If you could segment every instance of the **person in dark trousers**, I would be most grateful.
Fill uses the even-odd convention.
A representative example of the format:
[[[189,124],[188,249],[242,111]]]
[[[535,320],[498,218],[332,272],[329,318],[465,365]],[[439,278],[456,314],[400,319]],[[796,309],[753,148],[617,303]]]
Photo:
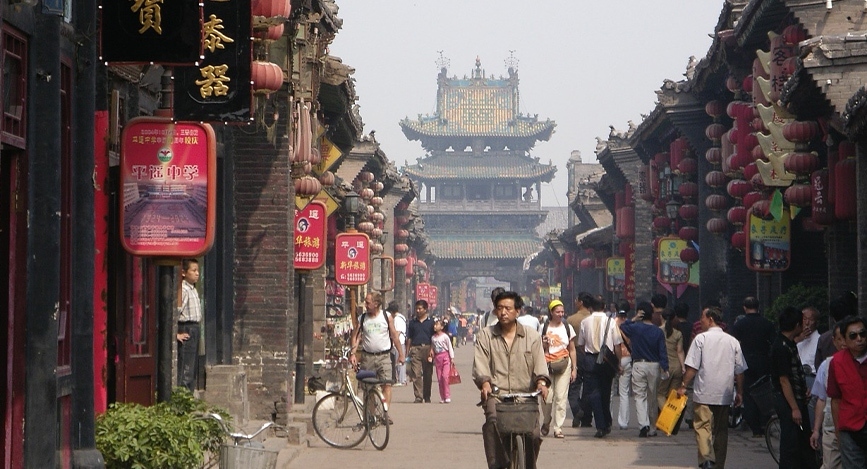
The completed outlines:
[[[181,275],[182,279],[178,286],[177,304],[178,320],[177,326],[178,330],[177,335],[178,347],[177,355],[178,385],[185,387],[192,392],[196,389],[198,366],[198,351],[201,334],[201,326],[203,319],[203,312],[200,299],[195,286],[200,276],[199,265],[196,259],[186,259],[182,260]]]
[[[576,348],[578,367],[578,377],[570,383],[567,399],[573,416],[572,427],[591,427],[592,423],[593,415],[589,400],[582,398],[582,389],[584,378],[582,354],[583,350]],[[594,302],[593,296],[587,292],[580,292],[574,302],[577,308],[575,312],[567,317],[566,321],[576,332],[580,330],[582,320],[591,315]],[[573,342],[578,337],[573,337]]]
[[[612,380],[620,371],[620,346],[622,338],[613,319],[602,310],[603,304],[593,300],[593,313],[582,321],[576,343],[576,351],[579,351],[579,360],[582,364],[581,369],[584,379],[582,398],[588,400],[593,410],[593,417],[597,431],[594,437],[603,438],[611,432],[612,419],[610,405]],[[615,354],[616,359],[612,362],[603,361],[599,364],[597,360],[603,351],[603,344]]]
[[[762,414],[755,401],[751,396],[750,389],[758,380],[770,372],[769,356],[771,345],[777,336],[773,323],[761,315],[758,310],[759,302],[754,296],[744,298],[743,304],[744,316],[732,325],[732,334],[740,342],[748,367],[744,374],[744,393],[743,412],[744,418],[754,437],[764,437]]]
[[[620,329],[628,340],[631,346],[632,366],[632,385],[635,396],[637,416],[640,429],[639,437],[657,436],[655,425],[657,414],[657,388],[663,369],[666,374],[669,366],[664,333],[660,328],[652,323],[653,310],[651,304],[645,301],[638,304],[636,308],[637,313],[633,321],[629,320],[621,325]]]
[[[433,321],[428,312],[428,303],[424,300],[420,300],[415,303],[416,317],[409,322],[406,343],[406,356],[409,361],[415,399],[414,403],[430,403],[433,365],[428,359],[430,354],[431,338],[434,332]]]
[[[771,348],[770,363],[772,382],[775,393],[775,406],[780,425],[780,450],[779,469],[814,469],[818,467],[815,452],[809,442],[812,427],[807,410],[808,390],[806,386],[806,378],[794,340],[802,331],[802,311],[793,307],[786,307],[779,316],[779,326],[780,332]]]

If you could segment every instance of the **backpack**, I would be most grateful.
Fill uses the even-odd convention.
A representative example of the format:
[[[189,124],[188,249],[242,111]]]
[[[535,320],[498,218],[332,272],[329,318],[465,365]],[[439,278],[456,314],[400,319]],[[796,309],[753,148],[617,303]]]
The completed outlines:
[[[550,319],[546,319],[546,320],[542,328],[541,335],[544,338],[546,334],[548,329]],[[571,328],[568,323],[564,322],[562,323],[566,326],[567,338],[567,342],[572,339],[571,338]]]
[[[367,314],[365,311],[359,318],[359,329],[363,329],[363,325],[366,318]],[[391,346],[393,349],[395,346],[391,336],[390,331],[389,331],[388,335]],[[381,310],[381,314],[389,314],[386,312]],[[386,318],[386,322],[388,325],[388,322]]]

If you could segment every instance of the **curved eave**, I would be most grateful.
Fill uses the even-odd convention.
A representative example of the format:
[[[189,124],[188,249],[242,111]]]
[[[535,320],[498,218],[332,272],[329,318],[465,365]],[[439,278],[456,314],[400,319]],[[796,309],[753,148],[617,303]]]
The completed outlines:
[[[421,170],[418,165],[405,167],[405,174],[411,178],[424,182],[431,181],[452,181],[506,179],[510,180],[533,181],[549,182],[553,179],[558,167],[551,165],[541,165],[537,167],[538,171],[531,171],[515,174],[508,173],[508,167],[494,167],[493,170],[501,170],[501,173],[493,173],[489,171],[474,171],[459,167],[454,167],[449,170],[435,171],[428,166]]]
[[[399,123],[405,136],[410,140],[421,140],[445,138],[477,138],[479,137],[497,139],[532,139],[536,141],[546,141],[550,139],[556,126],[556,122],[541,122],[528,125],[531,127],[526,131],[494,132],[477,132],[458,130],[433,130],[427,127],[434,127],[423,122],[403,120]]]

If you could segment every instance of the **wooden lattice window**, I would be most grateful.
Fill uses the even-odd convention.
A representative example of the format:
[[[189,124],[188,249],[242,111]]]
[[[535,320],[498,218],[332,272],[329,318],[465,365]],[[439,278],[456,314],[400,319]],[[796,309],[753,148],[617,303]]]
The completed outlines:
[[[2,94],[0,101],[3,110],[2,121],[0,121],[0,142],[24,149],[26,140],[27,48],[26,39],[9,28],[5,27],[2,30],[2,66],[2,78],[0,78],[0,87]]]

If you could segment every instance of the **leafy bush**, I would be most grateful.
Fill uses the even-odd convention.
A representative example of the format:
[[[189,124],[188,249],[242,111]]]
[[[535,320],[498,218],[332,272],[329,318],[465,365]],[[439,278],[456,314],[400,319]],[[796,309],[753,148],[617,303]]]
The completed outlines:
[[[812,306],[819,310],[820,315],[817,324],[820,331],[827,329],[828,319],[828,304],[827,287],[823,286],[806,286],[802,284],[796,284],[790,288],[784,293],[775,298],[769,309],[765,312],[765,316],[776,325],[780,313],[787,307],[792,306],[800,310],[808,306]]]
[[[231,418],[225,410],[211,406],[195,397],[185,388],[178,388],[173,391],[170,401],[147,407],[133,403],[112,403],[108,410],[96,419],[96,446],[105,459],[106,469],[184,469],[201,467],[205,453],[218,454],[225,435],[224,430],[216,420],[202,417],[205,413],[218,413],[226,423]]]

